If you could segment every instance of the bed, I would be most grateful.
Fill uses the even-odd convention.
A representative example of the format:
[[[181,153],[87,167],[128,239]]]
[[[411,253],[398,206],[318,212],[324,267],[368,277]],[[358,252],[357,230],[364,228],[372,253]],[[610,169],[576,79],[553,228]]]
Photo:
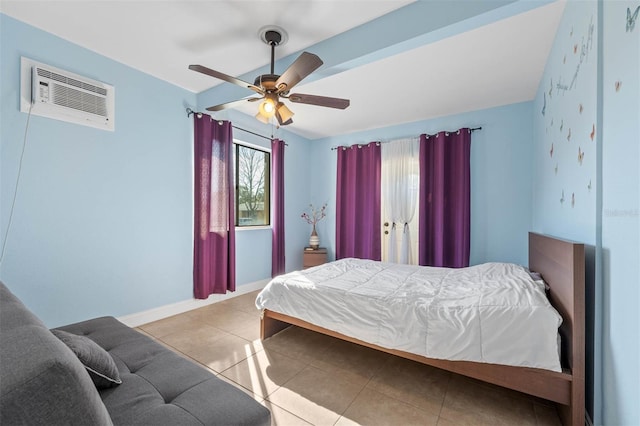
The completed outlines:
[[[378,330],[366,313],[359,315],[362,323],[376,330],[367,332],[366,327],[356,332],[344,326],[344,322],[353,322],[352,318],[340,320],[340,312],[326,309],[332,321],[327,321],[315,314],[306,315],[309,305],[295,306],[298,302],[290,301],[274,304],[264,300],[263,293],[258,297],[257,305],[263,308],[261,324],[261,338],[265,339],[291,325],[298,326],[453,372],[543,398],[557,403],[562,420],[565,425],[584,425],[584,245],[534,233],[529,233],[529,269],[540,274],[548,286],[548,298],[550,303],[533,300],[534,310],[547,310],[547,305],[553,306],[552,311],[561,317],[561,321],[553,322],[553,313],[546,312],[546,320],[526,314],[533,323],[547,322],[545,336],[540,336],[551,351],[561,349],[561,355],[555,354],[558,365],[553,365],[547,354],[540,360],[501,358],[504,354],[498,350],[496,356],[488,356],[487,346],[483,346],[481,362],[469,360],[469,351],[454,344],[426,346],[426,350],[411,346],[410,337],[400,336],[391,341],[379,338],[386,332]],[[473,340],[473,333],[480,334],[482,330],[473,330],[470,335],[461,334],[462,327],[455,330],[449,330],[449,335],[457,335],[455,342]],[[375,305],[376,293],[380,289],[376,287],[365,291],[353,291],[357,298],[367,295],[371,298],[371,306]],[[454,347],[453,354],[434,353],[428,349],[443,347]],[[483,266],[482,274],[491,274],[495,268],[502,268],[501,264]],[[393,288],[392,292],[404,294],[406,286]],[[509,340],[518,332],[520,326],[515,323]],[[320,299],[312,299],[314,304],[327,308]],[[456,321],[467,314],[456,314],[452,321]],[[414,323],[415,318],[408,322],[405,317],[404,323]],[[438,343],[438,337],[434,335],[431,339]],[[523,302],[517,301],[513,304],[517,307]],[[503,317],[500,321],[509,321],[508,317]],[[531,295],[527,294],[524,299],[532,299]],[[499,342],[498,347],[505,348],[504,344]],[[421,334],[416,340],[422,341]],[[392,314],[396,309],[388,309]],[[478,271],[478,267],[469,270]],[[302,278],[309,278],[305,273]]]

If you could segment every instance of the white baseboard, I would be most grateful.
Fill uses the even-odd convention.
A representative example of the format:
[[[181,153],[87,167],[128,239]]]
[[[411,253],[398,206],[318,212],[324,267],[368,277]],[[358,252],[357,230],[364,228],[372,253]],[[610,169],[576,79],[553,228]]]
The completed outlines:
[[[117,319],[130,327],[134,327],[182,313],[205,306],[222,301],[264,288],[271,279],[266,279],[255,282],[237,286],[236,291],[225,294],[212,294],[206,299],[191,299],[132,314],[119,317]]]

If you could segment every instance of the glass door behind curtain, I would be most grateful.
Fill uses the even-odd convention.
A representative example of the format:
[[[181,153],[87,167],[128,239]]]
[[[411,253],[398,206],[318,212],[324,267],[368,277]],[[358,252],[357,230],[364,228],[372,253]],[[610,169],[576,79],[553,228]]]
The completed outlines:
[[[398,263],[418,264],[418,208],[419,186],[419,147],[417,138],[413,139],[405,139],[383,143],[381,147],[381,203],[382,261]],[[405,237],[405,228],[409,232],[409,253],[403,253],[402,243]],[[393,229],[395,219],[395,232]]]

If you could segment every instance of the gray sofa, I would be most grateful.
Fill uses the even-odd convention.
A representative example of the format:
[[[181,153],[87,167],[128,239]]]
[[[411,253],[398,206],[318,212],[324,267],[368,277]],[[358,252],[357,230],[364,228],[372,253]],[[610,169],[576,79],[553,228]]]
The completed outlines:
[[[4,284],[0,283],[0,425],[40,424],[55,425],[204,425],[270,425],[270,412],[244,392],[219,379],[202,367],[182,357],[146,336],[124,325],[112,317],[102,317],[58,328],[71,334],[72,338],[88,344],[79,348],[71,346],[52,332],[12,294]],[[108,362],[115,364],[114,378],[93,365],[84,350],[105,352],[95,346],[94,342],[108,353]]]

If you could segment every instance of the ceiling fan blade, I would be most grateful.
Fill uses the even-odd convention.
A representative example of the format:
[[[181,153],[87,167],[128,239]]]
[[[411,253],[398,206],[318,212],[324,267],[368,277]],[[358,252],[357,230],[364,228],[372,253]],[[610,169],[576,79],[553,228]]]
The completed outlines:
[[[214,77],[233,84],[252,90],[260,94],[264,94],[264,91],[259,87],[245,81],[211,69],[200,65],[189,65],[189,69],[198,72]]]
[[[297,103],[301,103],[313,105],[333,108],[340,109],[346,109],[350,104],[350,100],[346,99],[337,98],[320,96],[305,94],[292,94],[287,98],[292,102]]]
[[[286,92],[290,90],[303,79],[321,66],[323,62],[317,55],[307,52],[303,52],[285,71],[277,80],[275,86],[278,90],[278,92]]]
[[[247,101],[251,102],[256,101],[262,99],[261,97],[256,97],[252,98],[245,98],[221,104],[206,108],[207,111],[219,111],[237,106]]]

